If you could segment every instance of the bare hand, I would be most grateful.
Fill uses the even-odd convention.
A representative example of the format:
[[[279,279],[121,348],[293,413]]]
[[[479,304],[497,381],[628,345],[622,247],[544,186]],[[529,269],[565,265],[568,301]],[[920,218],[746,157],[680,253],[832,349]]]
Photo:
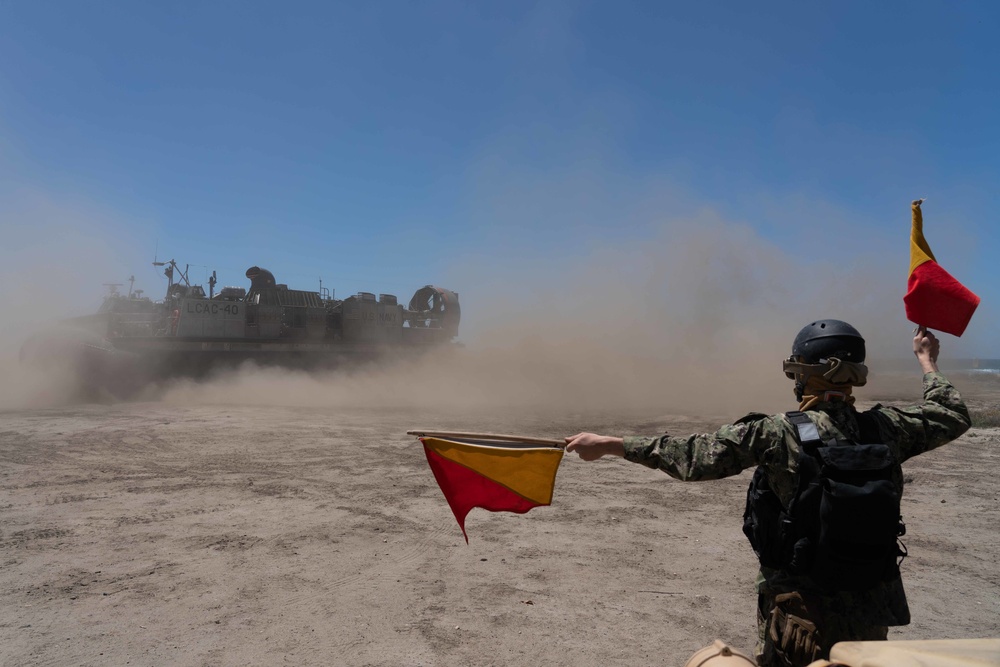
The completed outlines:
[[[913,346],[913,351],[919,362],[924,372],[936,372],[938,369],[936,364],[940,349],[940,342],[932,332],[926,329],[926,327],[920,326],[914,331]]]
[[[624,446],[622,438],[600,435],[586,432],[582,432],[570,437],[565,438],[567,452],[576,452],[583,461],[594,461],[606,455],[624,457]]]

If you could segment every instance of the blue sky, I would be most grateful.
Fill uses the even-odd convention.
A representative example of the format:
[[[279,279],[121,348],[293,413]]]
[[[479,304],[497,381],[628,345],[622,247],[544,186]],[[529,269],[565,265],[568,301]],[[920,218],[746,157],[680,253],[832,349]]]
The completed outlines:
[[[223,284],[243,284],[246,266],[260,264],[294,287],[316,289],[319,276],[341,296],[361,290],[407,295],[426,282],[460,290],[471,331],[487,321],[485,302],[505,280],[528,293],[580,266],[627,276],[633,251],[664,241],[664,221],[720,221],[714,233],[749,230],[755,243],[778,254],[766,267],[806,298],[837,288],[845,274],[867,271],[899,300],[876,308],[901,328],[911,198],[925,195],[926,234],[941,263],[984,299],[965,337],[951,348],[968,356],[1000,356],[997,265],[1000,164],[998,5],[984,2],[943,3],[387,2],[0,2],[0,225],[14,239],[0,257],[46,263],[61,221],[106,250],[78,282],[82,302],[99,303],[102,282],[120,282],[130,274],[151,294],[160,294],[164,282],[149,264],[155,254],[190,264],[198,281],[215,268]],[[795,323],[822,314],[792,312]],[[850,298],[844,298],[842,317],[851,319]]]

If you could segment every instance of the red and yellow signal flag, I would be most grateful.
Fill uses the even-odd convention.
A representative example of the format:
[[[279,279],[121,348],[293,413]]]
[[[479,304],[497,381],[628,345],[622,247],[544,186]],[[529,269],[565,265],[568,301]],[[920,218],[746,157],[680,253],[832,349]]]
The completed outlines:
[[[421,437],[428,463],[468,542],[464,519],[472,509],[477,507],[496,512],[502,511],[524,513],[536,507],[551,505],[556,473],[563,456],[563,449],[555,446],[539,446],[515,442],[474,440],[438,437]]]
[[[924,236],[921,206],[923,199],[911,202],[912,224],[910,244],[911,256],[908,280],[908,288],[904,301],[907,319],[916,324],[955,335],[961,337],[981,299],[969,290],[938,264]]]

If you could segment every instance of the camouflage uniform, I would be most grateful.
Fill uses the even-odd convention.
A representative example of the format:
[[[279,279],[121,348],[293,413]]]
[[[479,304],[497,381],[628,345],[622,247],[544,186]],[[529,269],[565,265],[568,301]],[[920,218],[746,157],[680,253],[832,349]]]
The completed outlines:
[[[766,466],[770,485],[786,508],[799,483],[797,470],[800,451],[795,428],[783,414],[771,416],[753,413],[731,425],[724,426],[714,433],[685,436],[624,437],[625,459],[662,471],[679,480],[698,481],[728,477],[755,466]],[[959,393],[941,373],[933,372],[923,376],[924,402],[904,408],[875,406],[868,413],[874,415],[882,441],[890,446],[900,462],[945,444],[963,434],[970,426],[970,414]],[[910,616],[901,580],[897,578],[870,590],[812,597],[819,603],[824,656],[835,641],[850,640],[885,639],[888,626],[909,624]],[[763,568],[758,578],[760,643],[757,650],[760,664],[769,664],[765,639],[766,622],[777,594],[790,591],[810,592],[810,581],[780,571]],[[831,438],[859,440],[860,433],[855,409],[845,401],[818,403],[808,413],[823,440]]]

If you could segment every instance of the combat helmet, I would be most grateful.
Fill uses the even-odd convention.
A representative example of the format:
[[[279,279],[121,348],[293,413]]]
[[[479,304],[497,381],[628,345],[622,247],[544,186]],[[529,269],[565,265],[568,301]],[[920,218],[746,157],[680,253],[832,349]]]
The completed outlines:
[[[717,639],[711,645],[701,649],[692,655],[686,663],[684,667],[745,667],[749,665],[755,667],[757,663],[752,659],[744,654],[734,650],[722,641]]]
[[[815,364],[832,357],[855,363],[864,363],[866,354],[865,340],[853,326],[841,320],[826,319],[814,321],[802,328],[794,340],[792,347],[792,359],[809,364]]]
[[[832,358],[851,364],[863,370],[862,381],[851,383],[860,386],[864,384],[863,378],[867,371],[863,365],[866,355],[865,340],[853,326],[841,320],[826,319],[814,321],[802,328],[794,340],[792,346],[792,354],[784,361],[783,368],[786,377],[795,381],[795,397],[802,402],[808,376],[817,372],[816,369]]]

